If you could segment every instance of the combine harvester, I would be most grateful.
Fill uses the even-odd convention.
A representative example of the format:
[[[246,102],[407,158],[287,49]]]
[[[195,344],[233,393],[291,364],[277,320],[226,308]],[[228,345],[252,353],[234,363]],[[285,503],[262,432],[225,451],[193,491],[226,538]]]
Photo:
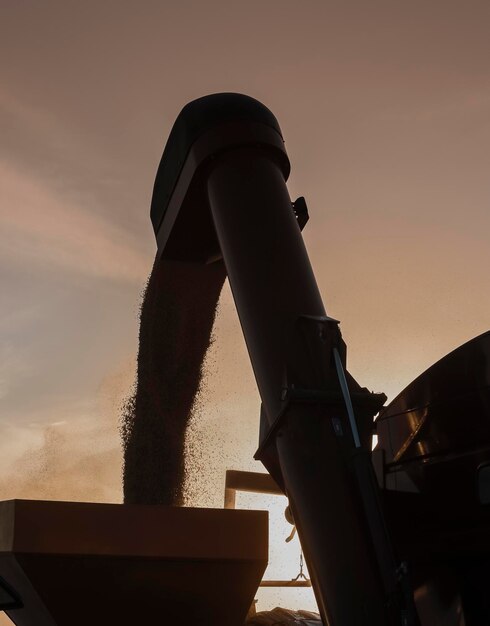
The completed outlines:
[[[291,203],[286,184],[290,167],[278,121],[262,103],[239,94],[216,94],[189,103],[178,116],[167,143],[155,183],[151,214],[160,256],[175,263],[225,264],[261,398],[259,458],[273,478],[257,479],[266,491],[276,484],[286,496],[299,535],[323,623],[329,626],[489,626],[490,609],[487,597],[490,549],[490,333],[476,338],[429,369],[384,409],[386,397],[361,387],[346,370],[346,349],[337,322],[326,314],[300,232],[309,218],[303,198]],[[221,626],[242,626],[267,564],[267,518],[264,512],[232,510],[233,490],[240,487],[240,474],[233,475],[227,487],[227,509],[217,510],[147,506],[12,501],[0,504],[0,605],[18,626],[66,626],[158,623]],[[372,434],[376,427],[379,443],[371,456]]]

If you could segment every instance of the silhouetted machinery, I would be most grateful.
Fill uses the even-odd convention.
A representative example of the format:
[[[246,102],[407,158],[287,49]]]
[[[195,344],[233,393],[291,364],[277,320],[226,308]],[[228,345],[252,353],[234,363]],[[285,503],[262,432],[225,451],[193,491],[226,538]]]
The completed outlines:
[[[490,333],[478,337],[433,366],[383,409],[386,397],[361,387],[346,370],[346,349],[336,320],[327,317],[300,233],[309,218],[303,197],[292,203],[286,187],[290,167],[278,121],[265,106],[251,98],[236,94],[214,94],[189,103],[181,112],[169,137],[155,182],[151,214],[160,255],[169,260],[193,263],[224,262],[261,397],[260,444],[256,455],[287,496],[304,551],[322,619],[331,626],[490,624],[489,604],[486,598],[489,524],[486,505],[490,503]],[[379,443],[371,459],[373,417],[381,410],[376,425]]]
[[[252,98],[236,94],[214,94],[189,103],[178,116],[166,145],[154,187],[151,214],[160,256],[171,262],[207,264],[224,262],[261,397],[259,458],[289,501],[323,622],[331,626],[481,626],[490,624],[488,592],[490,553],[490,332],[478,337],[433,366],[383,409],[386,397],[361,387],[346,370],[346,349],[336,320],[327,316],[300,233],[309,216],[303,198],[291,203],[286,184],[290,167],[278,121],[266,107]],[[135,507],[16,502],[3,504],[0,510],[0,600],[16,624],[51,626],[109,623],[128,624],[155,621],[160,606],[163,621],[170,623],[169,605],[189,607],[188,614],[180,613],[180,623],[237,626],[242,623],[265,568],[266,539],[263,518],[258,512],[180,510],[179,519],[168,520],[168,507]],[[187,541],[197,526],[206,528],[200,545]],[[372,428],[377,428],[378,444],[371,456]],[[138,541],[127,538],[135,526],[142,532]],[[158,525],[169,538],[176,532],[176,541],[159,539]],[[50,520],[58,524],[59,535],[48,531]],[[116,618],[111,619],[111,607],[120,602]],[[226,586],[216,598],[216,584]],[[213,531],[224,539],[213,541]]]

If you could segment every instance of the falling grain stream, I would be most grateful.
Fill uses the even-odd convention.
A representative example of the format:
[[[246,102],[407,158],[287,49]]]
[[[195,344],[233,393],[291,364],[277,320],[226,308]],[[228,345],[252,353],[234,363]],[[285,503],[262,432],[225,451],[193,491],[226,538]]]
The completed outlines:
[[[122,431],[124,454],[123,487],[125,504],[151,504],[182,505],[185,471],[185,435],[201,380],[204,358],[211,341],[211,336],[218,300],[226,275],[222,261],[205,265],[160,259],[155,261],[147,286],[141,308],[136,388],[133,396],[128,400],[123,414]]]

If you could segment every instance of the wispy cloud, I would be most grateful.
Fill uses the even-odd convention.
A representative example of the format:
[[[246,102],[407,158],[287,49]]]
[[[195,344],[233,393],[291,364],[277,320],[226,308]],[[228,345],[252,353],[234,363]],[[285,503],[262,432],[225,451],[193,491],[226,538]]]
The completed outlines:
[[[0,422],[0,500],[12,498],[75,500],[116,502],[121,500],[121,449],[119,441],[118,426],[120,407],[134,376],[132,364],[128,362],[120,365],[116,372],[103,380],[93,401],[83,411],[67,420],[53,411],[51,421],[23,425]]]
[[[61,196],[41,181],[23,173],[4,161],[0,161],[0,176],[2,180],[2,194],[0,202],[0,227],[2,231],[2,246],[0,253],[4,261],[16,265],[43,264],[55,268],[118,280],[141,281],[148,273],[149,255],[144,255],[136,248],[129,234],[103,217]]]

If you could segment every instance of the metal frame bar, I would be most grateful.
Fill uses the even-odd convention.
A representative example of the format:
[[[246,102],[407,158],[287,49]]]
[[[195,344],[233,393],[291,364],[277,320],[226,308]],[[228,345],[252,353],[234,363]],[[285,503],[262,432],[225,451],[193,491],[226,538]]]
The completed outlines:
[[[227,470],[225,480],[224,509],[236,509],[236,492],[239,491],[253,493],[260,493],[286,496],[271,475],[266,473],[234,470]],[[293,579],[289,580],[262,580],[259,587],[311,587],[311,581],[307,579],[302,580]]]

